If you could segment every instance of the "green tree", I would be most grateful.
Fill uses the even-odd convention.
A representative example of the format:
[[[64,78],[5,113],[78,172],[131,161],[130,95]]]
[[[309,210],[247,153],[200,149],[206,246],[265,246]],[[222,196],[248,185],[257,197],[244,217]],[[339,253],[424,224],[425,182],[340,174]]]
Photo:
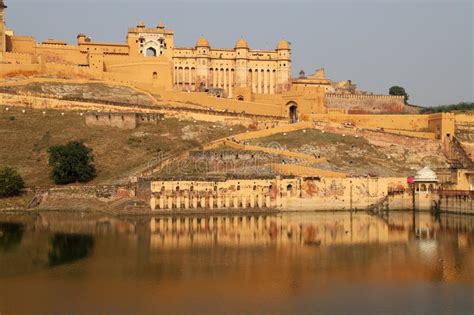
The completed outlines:
[[[49,157],[49,165],[53,167],[51,174],[51,177],[56,184],[65,184],[77,182],[86,182],[96,177],[96,170],[93,161],[92,150],[79,141],[72,141],[64,145],[60,145],[51,147],[48,149]]]
[[[392,86],[389,90],[389,95],[400,96],[404,96],[404,101],[406,105],[409,98],[409,96],[403,87],[397,86]]]
[[[8,197],[18,195],[24,187],[24,182],[22,178],[17,171],[12,168],[8,167],[3,167],[5,168],[0,169],[0,197]]]

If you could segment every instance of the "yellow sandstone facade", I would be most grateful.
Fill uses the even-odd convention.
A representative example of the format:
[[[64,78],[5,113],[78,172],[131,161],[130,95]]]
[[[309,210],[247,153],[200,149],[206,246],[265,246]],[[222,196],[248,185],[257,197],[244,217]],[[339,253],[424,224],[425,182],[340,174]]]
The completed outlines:
[[[95,42],[82,33],[77,36],[77,43],[72,45],[60,40],[48,40],[38,43],[32,36],[19,36],[6,28],[4,20],[4,2],[0,0],[0,77],[39,74],[58,77],[86,78],[131,85],[161,97],[165,101],[186,102],[227,111],[262,115],[287,117],[293,122],[307,119],[313,114],[323,114],[331,110],[328,104],[337,112],[362,113],[367,112],[403,112],[403,97],[364,95],[353,95],[356,86],[349,81],[333,82],[325,78],[324,69],[317,70],[314,75],[292,79],[291,44],[285,40],[279,41],[273,50],[250,48],[246,40],[239,38],[233,48],[215,48],[202,35],[192,47],[186,48],[174,46],[174,32],[160,23],[155,27],[147,27],[142,21],[135,27],[129,28],[124,43]]]

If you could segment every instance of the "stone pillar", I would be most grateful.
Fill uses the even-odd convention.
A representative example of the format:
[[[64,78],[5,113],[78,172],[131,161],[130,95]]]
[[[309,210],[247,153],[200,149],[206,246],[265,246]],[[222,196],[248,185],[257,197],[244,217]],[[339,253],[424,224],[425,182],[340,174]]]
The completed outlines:
[[[233,76],[234,72],[233,73],[232,69],[229,69],[229,82],[228,95],[231,99],[233,96],[233,87],[232,87],[234,80]]]
[[[272,69],[270,72],[270,94],[274,94],[275,93],[274,84],[274,78],[275,74]]]
[[[182,197],[178,196],[176,198],[176,208],[179,209],[181,208],[181,198]]]
[[[192,201],[193,205],[192,206],[195,210],[198,206],[198,200],[196,196],[193,196]]]
[[[268,71],[264,71],[263,74],[264,80],[263,78],[264,84],[264,88],[263,90],[264,94],[268,94],[269,93],[268,86],[269,77],[268,79],[269,72]]]
[[[258,207],[261,208],[264,206],[263,203],[263,197],[262,195],[258,195],[257,202]]]
[[[220,195],[217,197],[217,208],[220,208],[218,209],[222,208],[222,199]]]
[[[269,195],[267,195],[266,198],[265,202],[265,206],[268,208],[271,207],[271,200]]]
[[[253,71],[252,72],[252,91],[253,93],[257,93],[258,80],[258,76],[257,71],[259,70],[255,70]]]
[[[242,204],[242,208],[246,208],[247,206],[247,198],[246,196],[242,196],[241,198]]]
[[[155,210],[156,208],[156,200],[155,196],[152,195],[150,199],[150,204],[151,210]]]
[[[189,200],[189,196],[185,196],[184,199],[184,207],[185,209],[189,209],[190,204]]]
[[[229,196],[225,196],[225,208],[229,208],[230,206],[230,198]]]
[[[223,71],[223,75],[224,91],[226,92],[228,91],[227,82],[227,70],[229,70],[225,68]]]
[[[260,69],[258,69],[257,76],[257,93],[260,94],[262,93],[262,80],[261,73]]]
[[[221,74],[221,69],[218,69],[218,88],[221,88],[222,87]]]
[[[250,197],[250,207],[253,208],[255,207],[255,195],[252,194]]]
[[[169,210],[173,209],[173,197],[168,197],[167,204],[168,209],[171,209]]]
[[[214,197],[211,195],[209,198],[209,208],[212,209],[214,208]]]
[[[160,196],[159,201],[159,205],[160,209],[164,209],[164,196]]]
[[[238,202],[238,198],[239,197],[235,196],[233,198],[233,206],[234,208],[238,208],[239,207]]]
[[[206,208],[206,198],[203,196],[202,195],[200,202],[200,207],[202,208]]]
[[[188,89],[191,90],[192,90],[193,75],[192,71],[192,67],[190,67],[189,70],[189,82]]]
[[[213,72],[212,78],[213,82],[213,88],[216,88],[217,82],[217,75],[216,71],[218,70],[214,69]]]

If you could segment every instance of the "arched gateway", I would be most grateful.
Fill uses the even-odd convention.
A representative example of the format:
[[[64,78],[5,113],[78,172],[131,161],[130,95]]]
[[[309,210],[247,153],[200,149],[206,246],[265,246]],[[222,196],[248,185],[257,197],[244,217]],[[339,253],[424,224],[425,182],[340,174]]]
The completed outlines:
[[[298,121],[298,105],[294,102],[290,102],[286,104],[288,105],[287,106],[289,117],[290,124],[291,123],[297,123]]]

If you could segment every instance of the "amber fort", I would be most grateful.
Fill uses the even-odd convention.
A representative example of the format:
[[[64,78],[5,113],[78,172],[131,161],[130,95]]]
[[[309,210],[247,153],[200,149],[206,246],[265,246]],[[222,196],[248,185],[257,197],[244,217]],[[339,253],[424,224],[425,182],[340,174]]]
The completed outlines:
[[[8,28],[7,4],[0,0],[0,105],[6,111],[48,117],[48,111],[57,111],[57,121],[74,114],[86,130],[113,130],[114,134],[128,131],[126,145],[135,148],[148,145],[152,128],[162,128],[170,118],[183,135],[175,136],[170,128],[160,132],[160,136],[182,141],[200,141],[199,146],[147,161],[144,167],[124,170],[120,180],[107,179],[92,187],[38,189],[34,204],[47,203],[69,196],[94,198],[114,204],[119,199],[140,201],[154,211],[203,211],[209,209],[345,210],[389,207],[396,209],[441,207],[465,213],[474,213],[472,202],[474,179],[473,145],[471,138],[474,115],[466,113],[419,114],[419,107],[406,104],[403,96],[381,95],[359,90],[352,80],[335,81],[327,77],[323,67],[293,76],[291,39],[280,39],[271,50],[254,48],[243,37],[237,38],[233,48],[214,48],[212,39],[201,36],[187,47],[175,47],[175,33],[161,22],[150,26],[141,21],[126,31],[124,43],[98,42],[87,34],[77,34],[77,43],[71,44],[56,38],[38,42],[35,38]],[[206,171],[199,174],[163,174],[166,166],[176,171],[179,160],[195,163],[206,160]],[[204,139],[205,130],[222,131],[222,137]],[[258,169],[244,174],[246,160]],[[216,171],[218,165],[225,165],[232,170],[226,173]],[[75,94],[70,91],[85,87],[96,89]],[[99,157],[98,162],[109,168],[111,161]],[[310,144],[310,137],[317,137],[322,142]],[[366,166],[371,157],[377,167]],[[460,195],[438,191],[464,191]],[[410,164],[411,169],[399,167],[404,163]]]

